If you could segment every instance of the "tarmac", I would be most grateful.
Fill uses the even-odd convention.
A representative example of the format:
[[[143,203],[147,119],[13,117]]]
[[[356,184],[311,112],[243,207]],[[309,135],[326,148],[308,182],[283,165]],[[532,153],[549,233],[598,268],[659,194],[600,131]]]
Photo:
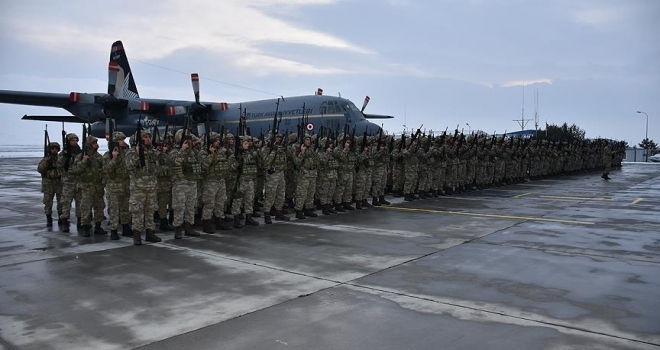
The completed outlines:
[[[660,164],[625,163],[621,169],[612,171],[610,181],[602,180],[597,172],[535,181],[408,203],[396,197],[390,206],[266,225],[242,229],[173,240],[173,232],[157,233],[164,242],[134,247],[130,238],[110,242],[108,235],[83,238],[72,225],[71,234],[46,228],[36,158],[0,158],[0,348],[7,349],[445,349],[660,349]]]

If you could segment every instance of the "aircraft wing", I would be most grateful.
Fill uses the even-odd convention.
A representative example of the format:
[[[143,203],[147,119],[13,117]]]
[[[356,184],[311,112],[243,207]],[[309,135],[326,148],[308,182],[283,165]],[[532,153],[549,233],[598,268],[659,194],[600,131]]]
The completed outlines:
[[[0,90],[0,103],[15,104],[38,106],[54,107],[65,108],[71,105],[71,102],[69,98],[69,94],[36,92],[17,91],[5,90]]]
[[[86,123],[87,121],[81,118],[74,116],[52,116],[28,115],[24,115],[21,120],[32,120],[52,122],[57,122],[78,123]]]
[[[363,113],[364,117],[368,119],[390,119],[394,118],[394,116],[384,115],[375,114],[371,114]]]

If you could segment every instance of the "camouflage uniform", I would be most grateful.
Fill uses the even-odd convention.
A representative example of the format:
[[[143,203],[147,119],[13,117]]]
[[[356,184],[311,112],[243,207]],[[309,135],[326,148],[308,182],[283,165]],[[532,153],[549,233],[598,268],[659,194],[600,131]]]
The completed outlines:
[[[93,209],[93,219],[95,223],[94,234],[108,234],[100,227],[104,217],[105,202],[103,198],[104,196],[103,173],[103,158],[98,152],[98,145],[97,138],[88,135],[86,142],[87,151],[80,154],[76,157],[72,171],[79,176],[79,186],[81,190],[82,235],[86,237],[90,236],[91,224],[91,215]]]
[[[81,199],[81,193],[78,184],[78,176],[71,171],[75,162],[75,158],[82,152],[77,143],[78,137],[75,133],[66,134],[66,141],[69,145],[63,149],[58,156],[57,165],[58,170],[62,177],[62,212],[61,216],[62,222],[62,232],[69,232],[71,203],[75,200],[75,212],[79,223],[81,219],[80,203]]]
[[[116,145],[117,156],[112,155],[114,150],[108,150],[103,157],[103,170],[107,178],[106,191],[106,195],[108,202],[108,213],[112,239],[119,239],[117,232],[120,223],[123,229],[123,236],[132,236],[129,226],[131,218],[129,203],[130,191],[129,193],[130,182],[130,178],[125,160],[128,152],[128,145],[124,143],[124,147]],[[127,137],[121,132],[116,132],[112,135],[114,142],[119,142]]]
[[[234,156],[225,148],[215,149],[219,146],[220,135],[216,133],[211,133],[210,138],[212,143],[210,151],[204,150],[200,153],[202,170],[206,175],[203,185],[202,194],[203,207],[202,218],[204,225],[204,232],[209,233],[214,233],[212,220],[214,214],[215,216],[215,225],[217,229],[232,229],[224,225],[222,219],[227,198],[225,179],[230,168],[234,163]]]
[[[199,236],[199,233],[192,229],[198,197],[197,183],[202,177],[199,152],[193,146],[194,141],[190,139],[181,144],[184,130],[178,130],[175,136],[175,147],[170,156],[173,185],[172,194],[172,206],[174,214],[173,224],[175,228],[175,239],[182,239],[182,228],[187,236]]]
[[[167,217],[169,212],[172,211],[172,183],[171,166],[169,158],[170,157],[171,145],[169,142],[165,142],[160,146],[155,147],[158,167],[157,178],[157,210],[160,221],[160,230],[165,231],[169,231],[173,229],[170,225],[170,221],[173,221],[173,213],[171,220],[168,221]]]
[[[125,158],[125,162],[130,178],[130,193],[129,204],[131,212],[131,217],[134,245],[141,245],[141,231],[146,232],[146,240],[150,242],[159,242],[162,240],[154,234],[155,224],[153,218],[153,214],[157,206],[156,195],[158,167],[157,157],[151,145],[151,133],[147,130],[143,130],[140,135],[135,136],[141,138],[141,142],[138,141],[136,147],[131,149],[127,154]],[[140,159],[140,151],[140,147],[144,156],[144,165]]]
[[[60,216],[62,212],[62,201],[61,197],[62,193],[62,184],[61,175],[57,168],[57,160],[60,147],[59,143],[55,142],[51,142],[48,146],[48,150],[49,154],[40,161],[36,170],[41,174],[42,179],[41,188],[43,195],[44,212],[47,218],[47,227],[52,227],[52,209],[54,196],[57,198],[57,203],[58,223],[61,223]]]
[[[239,165],[239,176],[231,209],[232,214],[234,217],[234,228],[242,228],[239,216],[241,212],[242,207],[246,216],[245,223],[247,225],[258,226],[258,223],[252,219],[253,209],[253,203],[255,187],[255,182],[257,174],[257,162],[258,154],[256,150],[249,148],[251,136],[244,136],[241,142],[242,149],[240,153],[236,155],[236,159]]]
[[[355,208],[351,206],[354,182],[355,178],[355,168],[357,161],[357,152],[351,149],[353,141],[349,136],[345,139],[343,139],[343,147],[337,147],[334,151],[335,157],[339,162],[337,188],[335,198],[335,203],[342,203],[340,208],[338,204],[335,209],[354,210]]]
[[[417,185],[418,177],[418,169],[419,159],[417,155],[418,147],[416,143],[416,140],[412,140],[410,146],[403,151],[404,167],[405,175],[404,190],[405,200],[409,201],[410,200],[415,199],[414,192]]]
[[[333,152],[333,148],[332,140],[323,137],[318,153],[319,161],[319,176],[320,188],[317,194],[322,208],[322,212],[325,216],[331,214],[331,210],[331,206],[337,183],[338,176],[337,171],[339,164]]]
[[[287,220],[290,218],[284,216],[282,212],[283,203],[285,198],[286,184],[284,172],[287,166],[288,158],[286,148],[281,145],[281,135],[277,134],[275,137],[276,143],[270,147],[264,147],[261,151],[261,156],[264,160],[267,172],[265,182],[265,200],[264,198],[265,221],[268,225],[271,221],[270,214],[271,207],[274,207],[276,219]]]
[[[611,169],[612,159],[612,152],[607,141],[603,141],[604,145],[602,149],[602,162],[604,169],[603,173],[601,177],[604,179],[608,180],[610,179],[608,175],[609,175]]]
[[[295,203],[296,217],[299,219],[304,219],[305,215],[314,217],[318,215],[313,212],[313,204],[316,187],[316,183],[318,164],[318,156],[313,150],[311,144],[311,136],[308,135],[303,138],[304,142],[296,151],[294,158],[294,162],[298,170],[297,183],[295,195]]]

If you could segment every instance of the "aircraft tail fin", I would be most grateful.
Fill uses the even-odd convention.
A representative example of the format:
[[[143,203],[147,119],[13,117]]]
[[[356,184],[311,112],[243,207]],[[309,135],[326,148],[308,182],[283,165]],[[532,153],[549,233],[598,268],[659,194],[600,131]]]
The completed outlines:
[[[110,56],[108,93],[113,95],[118,98],[139,98],[138,92],[123,45],[121,41],[117,41],[112,44]]]

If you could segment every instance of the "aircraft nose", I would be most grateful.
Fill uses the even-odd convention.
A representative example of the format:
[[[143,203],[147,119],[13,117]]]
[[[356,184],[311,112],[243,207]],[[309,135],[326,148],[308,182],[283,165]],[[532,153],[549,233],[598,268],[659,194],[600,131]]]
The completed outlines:
[[[374,123],[365,120],[361,122],[356,125],[356,134],[362,134],[366,131],[368,135],[373,135],[379,132],[380,128],[380,126]]]

